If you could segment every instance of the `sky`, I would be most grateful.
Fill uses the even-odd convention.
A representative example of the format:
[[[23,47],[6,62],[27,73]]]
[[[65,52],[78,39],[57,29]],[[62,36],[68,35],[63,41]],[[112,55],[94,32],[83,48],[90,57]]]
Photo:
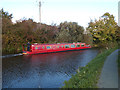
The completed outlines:
[[[98,20],[104,13],[109,12],[109,13],[114,15],[115,17],[116,22],[118,22],[118,3],[120,0],[41,0],[42,4],[41,9],[41,22],[49,25],[53,24],[57,24],[58,25],[62,22],[66,21],[71,22],[76,22],[80,25],[84,27],[87,27],[90,20],[94,20],[96,19]],[[39,3],[38,5],[39,0],[0,0],[0,8],[2,8],[10,14],[13,14],[13,18],[12,20],[15,24],[16,20],[19,20],[25,18],[32,18],[35,22],[39,22]]]

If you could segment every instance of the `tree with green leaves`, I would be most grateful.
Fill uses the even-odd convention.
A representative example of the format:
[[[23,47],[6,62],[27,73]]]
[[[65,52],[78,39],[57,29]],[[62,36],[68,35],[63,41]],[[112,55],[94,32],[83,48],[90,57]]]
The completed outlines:
[[[82,41],[84,28],[81,26],[80,26],[75,22],[67,22],[65,21],[64,23],[60,23],[59,27],[58,28],[59,31],[57,35],[57,41],[60,42],[81,42]]]
[[[12,17],[13,19],[12,14],[10,14],[7,12],[6,12],[2,9],[0,10],[1,14],[0,16],[2,16],[2,34],[4,34],[8,32],[9,31],[8,28],[10,28],[12,24]]]
[[[115,33],[116,33],[116,41],[120,43],[120,27],[118,26],[117,25],[117,29]]]
[[[114,42],[116,39],[116,33],[115,33],[117,29],[117,24],[114,19],[114,16],[109,14],[110,13],[106,13],[102,16],[101,16],[99,20],[95,20],[94,22],[92,21],[90,21],[89,26],[88,25],[87,29],[91,34],[93,38],[93,42],[97,44],[103,43],[104,44],[110,42]]]

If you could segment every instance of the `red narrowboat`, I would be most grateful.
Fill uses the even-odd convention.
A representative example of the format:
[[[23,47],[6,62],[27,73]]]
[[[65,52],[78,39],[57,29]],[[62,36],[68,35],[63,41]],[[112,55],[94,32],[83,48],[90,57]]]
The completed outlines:
[[[23,54],[35,54],[44,53],[57,52],[64,51],[75,50],[79,50],[84,49],[91,48],[91,46],[87,44],[83,43],[64,43],[50,44],[40,44],[34,43],[36,44],[28,44],[27,46],[27,50],[26,50],[24,45],[23,47]]]

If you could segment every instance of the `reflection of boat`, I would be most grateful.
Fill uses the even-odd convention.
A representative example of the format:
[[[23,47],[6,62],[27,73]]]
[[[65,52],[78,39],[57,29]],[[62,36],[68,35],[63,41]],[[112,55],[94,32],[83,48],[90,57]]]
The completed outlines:
[[[55,52],[66,51],[73,50],[77,50],[91,48],[91,46],[87,44],[83,43],[64,43],[50,44],[40,44],[34,43],[36,44],[29,45],[27,48],[29,47],[29,49],[25,50],[25,47],[23,47],[23,54],[33,54],[44,53]]]

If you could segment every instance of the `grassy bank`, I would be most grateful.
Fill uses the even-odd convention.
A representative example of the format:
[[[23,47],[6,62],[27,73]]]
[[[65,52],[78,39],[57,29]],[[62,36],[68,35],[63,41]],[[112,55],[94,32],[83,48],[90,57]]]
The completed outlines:
[[[78,69],[76,74],[71,77],[69,81],[65,81],[64,84],[66,84],[62,87],[64,88],[95,88],[98,86],[96,85],[100,75],[100,73],[104,64],[104,62],[107,56],[113,52],[113,51],[117,49],[117,46],[116,48],[112,48],[112,49],[105,50],[101,53],[96,56],[93,60],[86,65],[86,67],[82,67]]]

